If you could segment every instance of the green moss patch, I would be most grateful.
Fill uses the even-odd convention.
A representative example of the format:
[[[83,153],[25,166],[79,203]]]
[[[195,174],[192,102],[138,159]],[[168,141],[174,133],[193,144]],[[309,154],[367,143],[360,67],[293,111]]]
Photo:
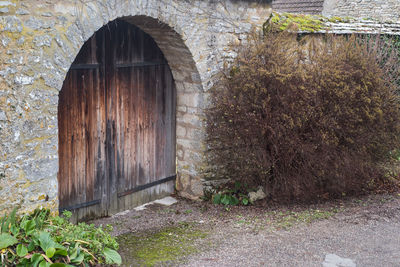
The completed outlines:
[[[297,212],[293,211],[279,212],[274,211],[266,214],[267,216],[267,220],[273,229],[282,229],[287,230],[292,227],[297,225],[304,224],[309,224],[316,221],[327,219],[331,217],[336,214],[339,210],[338,209],[324,210],[312,209]]]
[[[199,229],[195,223],[181,223],[177,226],[164,228],[157,231],[151,231],[139,233],[130,233],[119,236],[117,239],[120,246],[120,253],[122,254],[123,264],[136,266],[152,266],[164,263],[166,264],[182,260],[184,257],[198,252],[198,248],[194,245],[196,240],[202,239],[206,237],[207,233]]]
[[[299,31],[314,32],[322,30],[324,26],[324,21],[322,17],[318,16],[299,14],[295,14],[285,13],[281,14],[277,13],[272,13],[270,17],[264,24],[264,32],[272,30],[273,31],[283,31],[291,28]]]
[[[294,30],[302,32],[310,32],[310,33],[328,30],[327,22],[334,23],[345,23],[349,22],[350,18],[332,17],[329,18],[319,15],[294,14],[290,13],[276,13],[274,12],[264,24],[263,27],[265,33],[271,31],[275,31]]]

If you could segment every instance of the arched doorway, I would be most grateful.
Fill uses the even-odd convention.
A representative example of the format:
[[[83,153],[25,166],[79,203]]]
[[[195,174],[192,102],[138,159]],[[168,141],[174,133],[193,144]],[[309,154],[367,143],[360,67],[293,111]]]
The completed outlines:
[[[122,20],[115,20],[101,28],[84,44],[68,72],[59,96],[58,116],[59,138],[59,209],[74,211],[77,219],[109,215],[149,201],[153,198],[173,191],[176,168],[175,163],[175,116],[176,96],[174,83],[170,69],[160,49],[151,37],[135,26]]]

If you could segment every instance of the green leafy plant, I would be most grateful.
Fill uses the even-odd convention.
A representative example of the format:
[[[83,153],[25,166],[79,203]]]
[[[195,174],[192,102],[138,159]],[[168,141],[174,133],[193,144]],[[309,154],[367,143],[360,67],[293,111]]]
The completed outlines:
[[[225,189],[220,192],[213,195],[212,198],[212,202],[215,204],[222,204],[226,206],[229,205],[248,205],[250,202],[248,197],[247,186],[243,186],[240,182],[236,181],[231,188]]]
[[[110,235],[111,228],[107,227],[104,231],[101,227],[97,228],[92,224],[80,223],[77,225],[71,224],[68,220],[71,215],[68,211],[64,212],[65,218],[57,216],[51,216],[49,210],[35,210],[32,214],[23,216],[22,218],[16,217],[16,208],[8,216],[4,215],[0,220],[0,244],[1,266],[25,266],[54,267],[83,265],[82,266],[101,264],[103,263],[112,264],[121,264],[121,258],[116,250],[118,249],[118,244]]]

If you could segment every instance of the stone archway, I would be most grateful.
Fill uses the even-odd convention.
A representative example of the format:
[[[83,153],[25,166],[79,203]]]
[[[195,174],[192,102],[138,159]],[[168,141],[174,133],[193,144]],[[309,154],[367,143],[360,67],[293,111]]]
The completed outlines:
[[[181,36],[177,32],[167,25],[156,19],[142,15],[137,16],[126,16],[119,19],[139,28],[149,35],[155,41],[167,60],[170,69],[172,73],[176,90],[176,127],[174,134],[176,133],[176,148],[174,148],[174,155],[176,150],[177,177],[176,184],[178,189],[186,196],[195,197],[202,194],[202,186],[199,180],[196,187],[192,177],[196,177],[196,165],[200,165],[202,146],[202,135],[203,131],[202,127],[203,93],[201,80],[191,53],[182,40]],[[153,187],[144,189],[140,192],[135,193],[133,200],[129,200],[130,204],[125,204],[121,206],[121,201],[116,200],[114,207],[106,213],[111,214],[123,209],[130,208],[127,206],[134,206],[151,200],[166,193],[172,193],[170,186],[154,185]],[[78,217],[81,218],[92,215],[89,213],[98,214],[102,214],[106,211],[95,212],[96,208],[85,206],[88,204],[97,206],[94,200],[68,206],[74,207],[79,207],[83,204],[82,208],[78,208],[79,212]],[[197,161],[190,161],[193,157],[197,157]],[[65,193],[64,189],[60,191]],[[64,202],[63,206],[68,202]]]
[[[56,210],[58,206],[57,192],[58,152],[58,134],[57,115],[58,95],[71,64],[86,40],[105,24],[116,19],[121,18],[139,27],[153,38],[164,54],[170,66],[175,83],[177,93],[176,138],[177,187],[181,194],[187,197],[198,198],[202,193],[202,184],[198,169],[202,164],[204,111],[207,91],[213,84],[213,76],[222,68],[224,60],[236,56],[228,44],[240,42],[255,23],[261,25],[270,12],[269,5],[251,3],[247,1],[205,1],[201,0],[185,1],[141,0],[79,1],[71,0],[55,1],[28,0],[6,2],[7,8],[2,9],[0,19],[0,87],[5,89],[0,92],[0,135],[2,142],[0,146],[0,212],[16,206],[22,206],[21,212],[29,211],[39,206],[46,206]]]

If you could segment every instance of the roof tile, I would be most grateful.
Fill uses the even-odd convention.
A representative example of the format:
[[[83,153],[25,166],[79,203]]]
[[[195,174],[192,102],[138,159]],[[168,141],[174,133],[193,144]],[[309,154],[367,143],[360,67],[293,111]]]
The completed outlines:
[[[272,7],[275,11],[282,12],[298,13],[313,14],[321,14],[323,7],[324,0],[274,0],[272,3]]]

